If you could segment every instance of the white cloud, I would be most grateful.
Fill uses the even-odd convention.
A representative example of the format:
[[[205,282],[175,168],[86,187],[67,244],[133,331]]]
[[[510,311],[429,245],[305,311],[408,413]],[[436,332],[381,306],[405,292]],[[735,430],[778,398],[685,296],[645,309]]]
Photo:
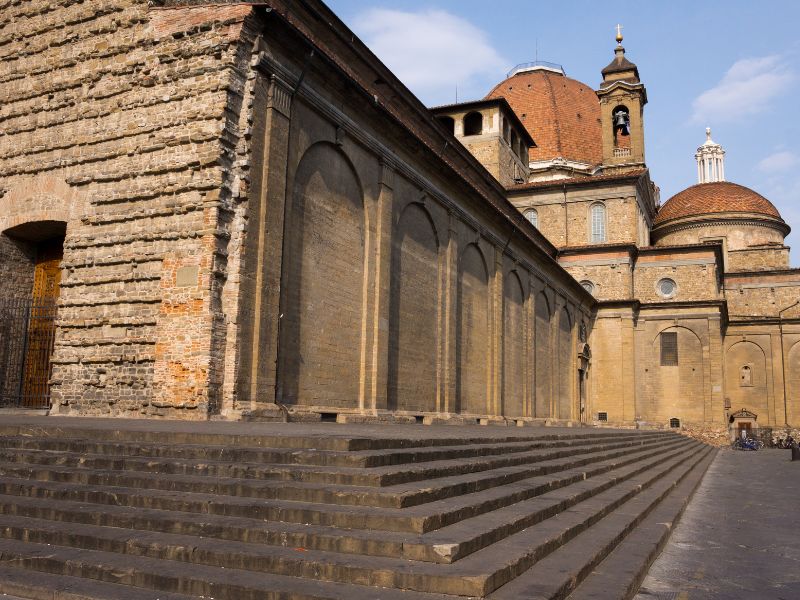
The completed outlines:
[[[734,119],[761,111],[770,100],[786,90],[794,78],[794,73],[786,67],[779,54],[765,57],[744,59],[735,62],[716,86],[704,92],[693,101],[694,112],[692,120],[696,122],[706,121],[711,118],[718,122]]]
[[[456,85],[459,89],[459,101],[482,96],[490,90],[484,89],[488,81],[500,81],[508,64],[492,46],[485,33],[464,19],[442,10],[430,9],[417,12],[407,12],[390,9],[377,8],[368,10],[355,18],[354,27],[367,45],[414,93],[429,103],[447,103],[455,101]]]
[[[789,170],[800,165],[800,156],[788,151],[780,151],[764,158],[757,164],[757,168],[761,171],[768,173],[775,173]]]

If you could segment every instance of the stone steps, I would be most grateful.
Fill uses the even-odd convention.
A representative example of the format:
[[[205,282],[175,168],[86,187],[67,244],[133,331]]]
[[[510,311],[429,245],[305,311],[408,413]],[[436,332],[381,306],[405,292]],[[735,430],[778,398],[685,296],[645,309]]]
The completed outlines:
[[[450,565],[419,563],[397,558],[354,555],[255,544],[156,532],[132,532],[123,528],[85,525],[77,532],[72,524],[11,516],[0,516],[0,537],[34,543],[154,558],[297,577],[311,577],[339,583],[364,582],[368,585],[433,593],[453,593],[470,596],[483,596],[510,580],[513,573],[523,571],[548,552],[555,545],[569,539],[657,482],[663,486],[664,475],[674,469],[688,470],[685,464],[697,453],[690,449],[636,477],[578,503],[573,507],[516,534],[497,541],[485,552],[478,552]]]
[[[378,490],[372,486],[342,485],[325,485],[312,482],[295,482],[213,477],[208,475],[185,475],[153,473],[148,470],[136,470],[137,464],[131,465],[117,461],[97,468],[93,461],[81,462],[80,456],[74,455],[71,462],[76,466],[54,465],[52,453],[48,455],[19,455],[31,461],[0,462],[0,476],[42,481],[56,481],[99,486],[129,487],[271,499],[306,501],[328,504],[403,508],[492,488],[557,470],[566,465],[574,466],[586,464],[594,458],[626,455],[630,448],[645,447],[637,442],[625,442],[616,444],[607,443],[603,445],[529,453],[523,455],[525,461],[522,465],[490,468],[471,473],[461,474],[454,468],[456,474],[437,478],[430,486],[420,490],[418,483],[405,483]]]
[[[556,460],[541,464],[541,476],[508,482],[504,485],[407,508],[393,508],[295,501],[289,502],[255,496],[219,495],[212,490],[222,486],[213,480],[195,483],[208,485],[206,493],[171,488],[172,477],[159,478],[169,489],[148,488],[144,485],[101,487],[104,482],[121,478],[113,473],[77,473],[78,484],[69,480],[73,472],[21,469],[12,471],[18,476],[12,478],[0,464],[0,494],[41,496],[105,504],[128,503],[136,507],[237,516],[256,516],[261,519],[360,529],[377,529],[423,533],[490,511],[618,467],[640,458],[664,453],[663,447],[683,443],[672,436],[650,446],[639,446],[637,452],[618,450]],[[51,477],[50,481],[33,479],[34,474],[44,478]],[[143,483],[139,478],[131,483]]]
[[[263,436],[214,431],[180,432],[174,444],[167,432],[91,427],[71,424],[36,432],[3,425],[10,435],[0,438],[0,568],[12,571],[19,585],[34,585],[37,576],[63,578],[88,600],[101,599],[103,586],[115,586],[136,598],[155,598],[153,592],[222,599],[275,598],[290,600],[488,597],[517,585],[530,585],[530,576],[567,555],[581,556],[575,564],[583,577],[596,567],[601,552],[610,552],[630,534],[630,540],[654,536],[646,518],[682,495],[685,484],[702,476],[708,448],[691,440],[665,432],[524,432],[453,435],[452,428],[413,429],[408,440],[370,430],[370,437],[340,435],[355,429],[330,426],[331,436],[305,434],[301,426]],[[11,595],[36,598],[8,589]]]
[[[667,499],[672,505],[684,503],[697,487],[705,471],[713,459],[716,450],[706,449],[692,462],[696,468],[679,471],[672,476],[654,484],[648,492],[641,494],[598,523],[583,535],[563,545],[513,581],[490,596],[491,600],[516,600],[523,598],[534,600],[557,600],[569,597],[575,599],[588,597],[621,599],[628,597],[631,589],[635,595],[639,581],[624,579],[594,577],[585,590],[592,596],[585,596],[582,589],[584,581],[620,544],[632,532],[636,539],[628,540],[634,547],[643,540],[634,529],[652,513],[654,518],[646,523],[651,526],[656,519],[666,516],[662,513],[656,513],[658,505]],[[614,558],[616,576],[623,575],[630,566],[623,567],[629,561],[642,567],[637,554],[629,557],[621,550]],[[610,583],[611,587],[601,591],[602,583]]]
[[[430,464],[439,461],[468,461],[466,465],[474,465],[476,457],[493,457],[550,448],[578,448],[610,442],[621,443],[626,441],[643,442],[664,435],[657,433],[640,433],[622,432],[617,436],[603,434],[571,436],[565,439],[547,437],[520,440],[516,437],[509,441],[488,443],[484,440],[467,444],[440,445],[429,447],[377,449],[348,451],[315,449],[311,446],[302,449],[290,448],[238,447],[189,444],[168,444],[136,441],[123,443],[81,439],[38,438],[26,436],[0,437],[0,450],[35,451],[78,454],[98,458],[104,456],[120,460],[127,457],[154,459],[163,458],[173,462],[181,460],[217,465],[224,464],[289,465],[293,468],[300,466],[349,467],[363,471],[367,467],[382,475],[406,470],[390,468],[405,465],[411,473],[418,472],[421,479],[433,478],[437,469],[448,468],[448,465]],[[385,484],[402,483],[399,479]],[[384,473],[378,467],[387,467]]]

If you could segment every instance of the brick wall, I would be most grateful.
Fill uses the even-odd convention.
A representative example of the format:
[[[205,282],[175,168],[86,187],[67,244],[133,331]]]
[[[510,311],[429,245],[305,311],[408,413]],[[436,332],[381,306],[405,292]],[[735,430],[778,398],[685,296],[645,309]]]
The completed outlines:
[[[33,284],[35,249],[31,244],[11,238],[4,234],[0,234],[0,279],[3,283],[0,293],[0,298],[7,299],[30,298]]]

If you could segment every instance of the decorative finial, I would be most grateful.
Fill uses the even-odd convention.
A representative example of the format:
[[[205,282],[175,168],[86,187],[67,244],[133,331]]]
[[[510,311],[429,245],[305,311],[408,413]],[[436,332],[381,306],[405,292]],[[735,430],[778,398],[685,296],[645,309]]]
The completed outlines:
[[[709,127],[707,127],[705,131],[706,131],[706,133],[707,141],[711,141],[711,128]]]
[[[623,38],[622,32],[623,26],[617,23],[616,28],[616,40],[619,46],[620,45],[622,44]]]

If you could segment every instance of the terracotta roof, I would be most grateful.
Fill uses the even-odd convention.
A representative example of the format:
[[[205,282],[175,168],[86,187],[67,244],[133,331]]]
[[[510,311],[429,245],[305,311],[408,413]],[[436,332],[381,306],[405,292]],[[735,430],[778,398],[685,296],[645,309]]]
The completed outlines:
[[[653,224],[658,225],[670,220],[687,217],[723,213],[755,213],[775,218],[782,221],[780,214],[771,202],[751,189],[731,182],[715,182],[694,185],[680,192],[668,200],[660,209]]]
[[[508,192],[522,191],[532,189],[578,185],[584,184],[591,185],[601,182],[628,181],[633,179],[637,179],[647,172],[647,168],[641,168],[632,170],[622,173],[618,173],[603,175],[584,176],[545,180],[537,181],[514,185],[505,187]]]
[[[602,145],[599,101],[595,91],[584,84],[561,74],[546,70],[533,70],[518,73],[500,83],[488,94],[487,98],[505,97],[537,144],[530,152],[530,161],[550,160],[559,157],[570,160],[597,165],[602,163]]]

